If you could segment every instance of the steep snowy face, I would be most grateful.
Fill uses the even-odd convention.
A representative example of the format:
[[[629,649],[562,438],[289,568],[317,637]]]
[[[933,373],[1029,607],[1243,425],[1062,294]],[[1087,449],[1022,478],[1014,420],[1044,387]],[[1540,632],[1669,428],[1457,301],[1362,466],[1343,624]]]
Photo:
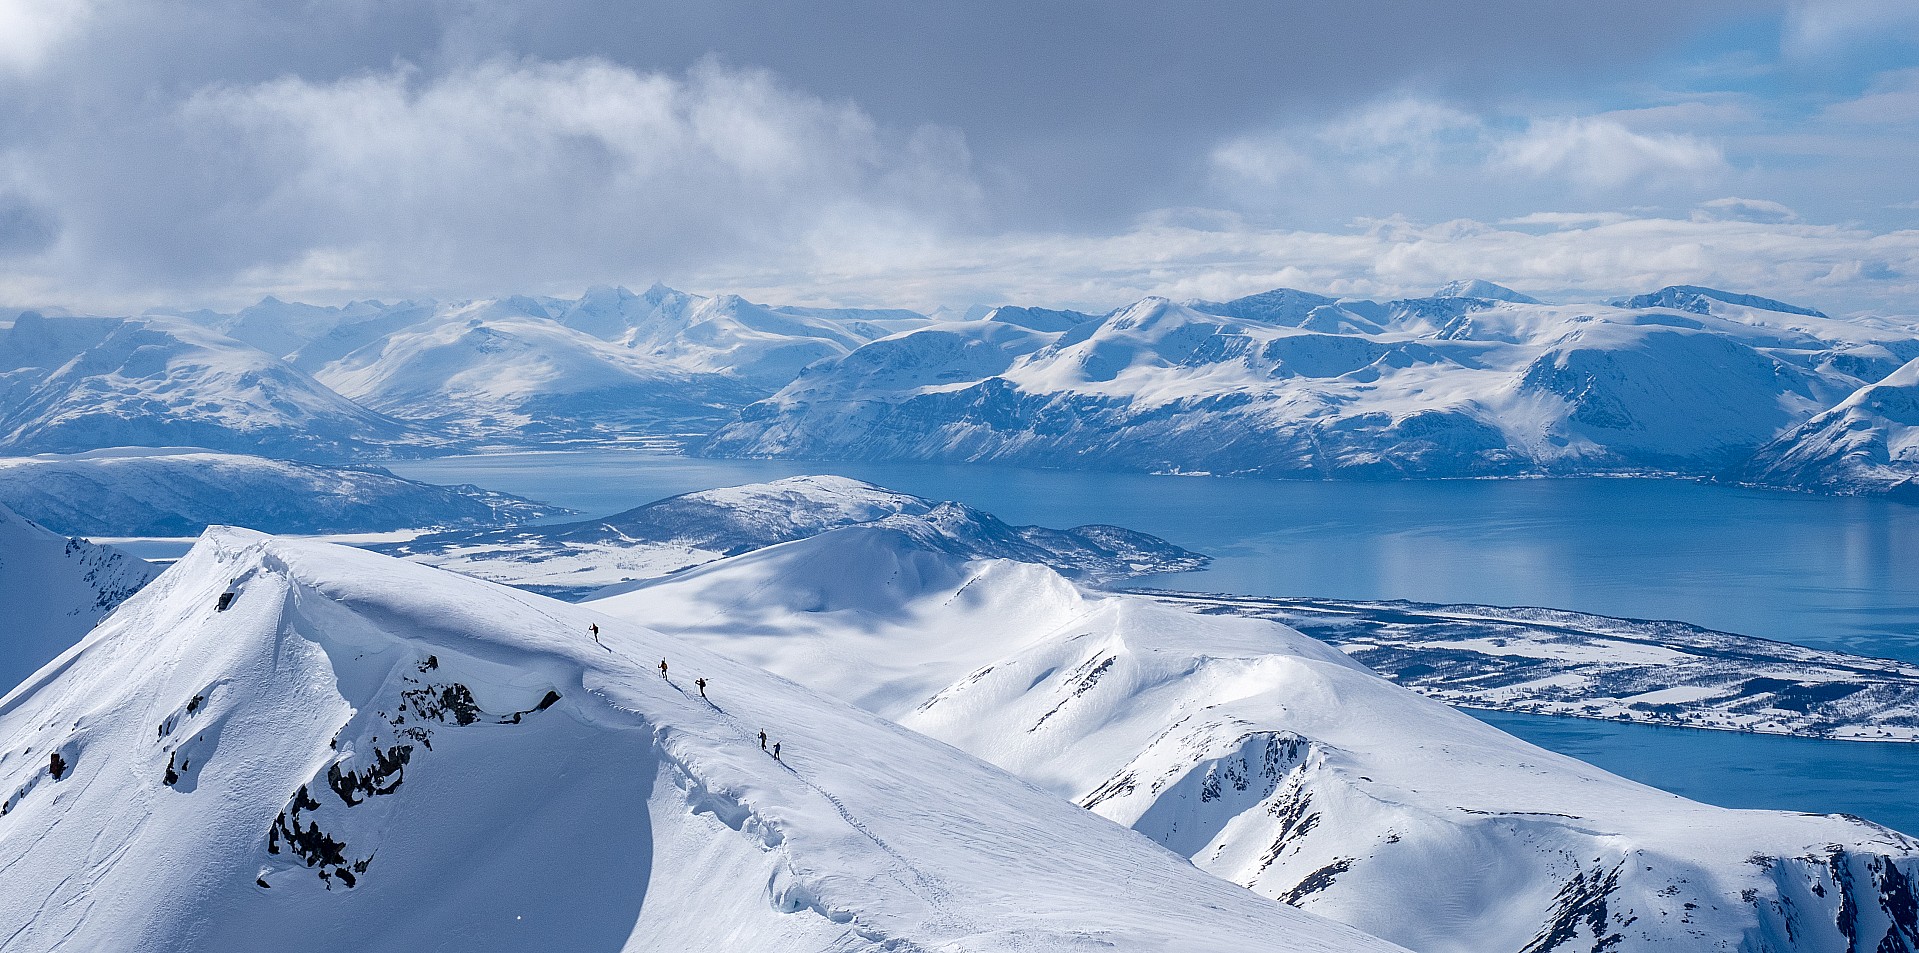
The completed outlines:
[[[1862,388],[1834,407],[1794,428],[1759,450],[1739,478],[1758,483],[1852,494],[1882,494],[1919,501],[1919,358],[1878,382]]]
[[[160,568],[114,548],[56,534],[0,505],[0,692],[8,690],[75,643],[103,617],[159,574]]]
[[[935,325],[867,344],[835,362],[816,365],[773,397],[753,405],[701,447],[713,455],[983,461],[1276,476],[1397,477],[1644,472],[1719,473],[1761,445],[1919,354],[1911,332],[1847,323],[1757,297],[1684,291],[1616,306],[1545,305],[1488,284],[1463,283],[1438,296],[1381,303],[1330,298],[1284,289],[1227,302],[1176,304],[1156,297],[1075,325],[1022,323],[988,334],[992,321]]]
[[[204,451],[117,449],[66,455],[0,458],[0,503],[60,532],[112,536],[194,536],[211,524],[241,524],[284,533],[349,533],[432,527],[497,527],[562,515],[571,511],[472,486],[440,486],[402,479],[378,468],[342,468]]]
[[[1048,564],[1081,578],[1102,581],[1147,573],[1181,571],[1203,567],[1206,558],[1151,536],[1116,527],[1084,526],[1063,530],[1032,526],[1010,526],[981,511],[955,503],[938,503],[840,476],[812,475],[686,494],[651,503],[602,520],[492,532],[435,534],[371,549],[556,596],[581,596],[608,586],[666,575],[702,563],[847,526],[879,523],[932,540],[946,551],[1014,558]]]
[[[1396,948],[1327,921],[1273,904],[1201,872],[1154,844],[945,746],[748,666],[602,614],[364,552],[218,529],[62,661],[0,702],[0,869],[8,872],[0,929],[11,950],[587,950],[884,951],[1222,950],[1384,951]],[[757,741],[762,727],[781,747],[778,760]]]
[[[755,395],[715,375],[693,374],[561,324],[549,316],[544,305],[527,299],[503,299],[444,309],[428,319],[383,336],[326,365],[316,376],[368,406],[471,438],[506,439],[529,444],[634,431],[668,433],[707,429]]]
[[[113,446],[196,446],[239,452],[255,451],[299,459],[333,459],[432,446],[433,441],[398,422],[359,405],[275,357],[183,319],[157,316],[104,322],[93,319],[24,318],[16,323],[0,351],[0,367],[16,368],[0,398],[0,450],[19,453],[80,451]]]
[[[1712,808],[1637,784],[1519,741],[1461,713],[1393,686],[1326,645],[1267,621],[1190,613],[1133,596],[1088,594],[1037,565],[958,559],[899,535],[886,540],[855,528],[747,554],[588,604],[755,663],[957,746],[1151,837],[1206,869],[1261,893],[1423,951],[1900,950],[1919,944],[1919,912],[1913,905],[1919,842],[1859,819]]]

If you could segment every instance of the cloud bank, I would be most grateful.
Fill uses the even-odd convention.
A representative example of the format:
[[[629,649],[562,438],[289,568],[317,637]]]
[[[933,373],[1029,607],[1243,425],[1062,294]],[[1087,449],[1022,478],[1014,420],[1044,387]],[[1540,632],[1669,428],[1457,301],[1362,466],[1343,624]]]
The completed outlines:
[[[156,305],[232,305],[269,293],[311,299],[577,291],[588,284],[652,282],[790,301],[962,306],[980,300],[1105,307],[1141,293],[1222,296],[1285,283],[1322,291],[1396,295],[1476,274],[1549,295],[1612,294],[1676,282],[1728,285],[1843,311],[1914,314],[1912,235],[1919,217],[1919,43],[1899,39],[1911,4],[1842,0],[1801,3],[1663,0],[1549,10],[1516,0],[1445,9],[1374,0],[1334,6],[1232,0],[1181,10],[1135,1],[1038,5],[988,0],[965,16],[938,5],[663,0],[642,10],[607,0],[525,2],[181,0],[0,0],[0,304],[111,310]]]

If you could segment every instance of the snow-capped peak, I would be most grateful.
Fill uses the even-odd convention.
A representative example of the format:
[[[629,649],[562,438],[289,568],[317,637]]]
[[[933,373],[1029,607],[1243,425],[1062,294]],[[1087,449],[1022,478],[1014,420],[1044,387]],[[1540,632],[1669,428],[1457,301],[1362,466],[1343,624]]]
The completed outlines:
[[[1538,300],[1495,283],[1481,279],[1459,279],[1448,283],[1433,293],[1430,297],[1439,298],[1453,298],[1457,297],[1504,301],[1525,304],[1541,304]]]

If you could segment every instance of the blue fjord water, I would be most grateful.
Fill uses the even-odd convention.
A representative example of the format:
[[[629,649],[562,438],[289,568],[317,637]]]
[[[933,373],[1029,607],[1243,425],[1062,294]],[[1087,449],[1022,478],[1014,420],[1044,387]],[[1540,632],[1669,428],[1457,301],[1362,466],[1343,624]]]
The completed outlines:
[[[1870,655],[1919,661],[1919,507],[1671,481],[1622,479],[1325,483],[1099,473],[974,466],[710,460],[635,451],[592,451],[456,457],[391,465],[401,476],[441,483],[470,482],[603,516],[676,493],[806,473],[837,473],[931,498],[963,501],[1015,522],[1065,526],[1099,521],[1146,531],[1216,557],[1210,569],[1148,580],[1164,588],[1253,594],[1546,606],[1634,618],[1673,619],[1739,633]],[[1820,741],[1542,717],[1481,713],[1504,730],[1681,795],[1728,806],[1858,814],[1919,834],[1919,746]]]

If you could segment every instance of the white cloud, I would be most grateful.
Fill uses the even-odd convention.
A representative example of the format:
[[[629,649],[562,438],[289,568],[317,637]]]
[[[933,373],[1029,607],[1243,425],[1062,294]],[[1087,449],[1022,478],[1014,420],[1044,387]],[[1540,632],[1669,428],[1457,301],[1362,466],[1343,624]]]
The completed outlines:
[[[323,84],[290,78],[258,85],[207,89],[185,102],[173,119],[186,151],[224,174],[212,183],[173,167],[144,171],[206,189],[194,207],[212,209],[210,237],[286,250],[277,260],[244,262],[251,282],[295,284],[315,271],[370,287],[433,290],[474,285],[520,288],[641,273],[658,274],[748,257],[788,260],[807,244],[898,239],[969,218],[980,200],[964,144],[957,134],[936,128],[887,130],[854,105],[826,101],[785,87],[768,73],[701,64],[683,76],[641,72],[594,59],[555,62],[494,60],[432,78],[405,68]]]
[[[1499,144],[1491,159],[1492,167],[1540,177],[1559,177],[1592,186],[1615,186],[1647,177],[1675,174],[1694,175],[1720,170],[1726,164],[1720,148],[1688,134],[1641,134],[1607,117],[1535,120],[1524,133]]]
[[[1240,136],[1221,143],[1208,155],[1213,179],[1227,194],[1241,197],[1284,184],[1310,183],[1314,187],[1401,185],[1418,178],[1483,192],[1488,189],[1510,191],[1515,173],[1529,180],[1593,189],[1653,189],[1677,177],[1696,180],[1728,170],[1721,148],[1691,133],[1640,132],[1619,118],[1627,113],[1559,118],[1512,119],[1476,115],[1449,104],[1418,98],[1394,98],[1377,102],[1330,120]],[[1668,122],[1676,115],[1662,112],[1636,117],[1651,122]]]
[[[1700,220],[1739,220],[1759,222],[1789,223],[1799,221],[1799,215],[1795,210],[1781,203],[1769,200],[1732,197],[1726,197],[1703,202],[1695,209],[1693,217]]]
[[[1622,212],[1603,211],[1599,212],[1536,212],[1500,220],[1498,224],[1505,225],[1563,227],[1598,224],[1611,224],[1630,220],[1634,217]]]
[[[1213,174],[1228,187],[1250,186],[1263,189],[1275,188],[1312,170],[1313,160],[1285,139],[1277,136],[1235,138],[1219,144],[1209,156]]]
[[[1239,219],[1219,218],[1204,226],[1154,221],[1108,236],[1030,234],[946,243],[881,260],[828,252],[798,274],[711,272],[707,286],[742,290],[766,298],[806,296],[815,301],[888,301],[914,307],[989,301],[1107,309],[1148,294],[1219,299],[1286,285],[1323,293],[1381,296],[1420,294],[1462,275],[1486,277],[1530,293],[1574,300],[1594,300],[1676,284],[1702,284],[1796,301],[1834,313],[1913,314],[1919,297],[1919,231],[1876,232],[1854,227],[1603,214],[1528,217],[1528,225],[1560,225],[1544,232],[1469,220],[1422,224],[1394,216],[1340,232],[1276,229]]]
[[[75,34],[94,14],[94,4],[89,0],[0,0],[0,70],[30,71],[38,67],[65,41]]]
[[[1880,129],[1919,124],[1919,68],[1889,71],[1876,75],[1866,91],[1857,97],[1832,104],[1822,111],[1820,118],[1831,121]],[[1915,21],[1915,30],[1919,30],[1919,21]],[[1919,3],[1913,8],[1919,11]]]
[[[1450,105],[1429,100],[1408,97],[1391,99],[1372,104],[1324,125],[1317,131],[1317,138],[1346,153],[1406,152],[1426,153],[1443,140],[1476,134],[1484,124],[1480,118]]]
[[[1840,55],[1857,46],[1882,42],[1886,39],[1904,37],[1909,42],[1919,35],[1919,6],[1908,0],[1797,0],[1787,15],[1782,35],[1782,50],[1788,55],[1801,60]]]

